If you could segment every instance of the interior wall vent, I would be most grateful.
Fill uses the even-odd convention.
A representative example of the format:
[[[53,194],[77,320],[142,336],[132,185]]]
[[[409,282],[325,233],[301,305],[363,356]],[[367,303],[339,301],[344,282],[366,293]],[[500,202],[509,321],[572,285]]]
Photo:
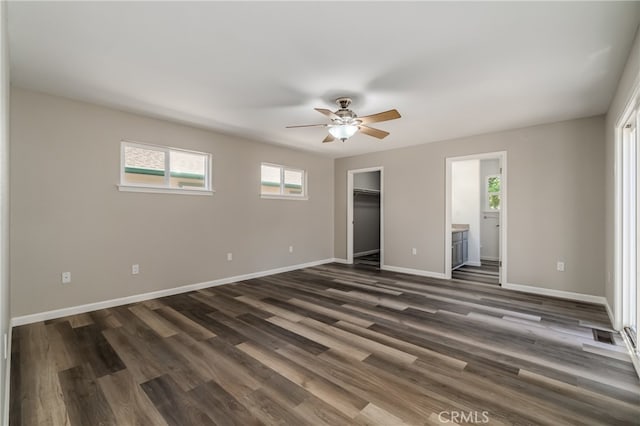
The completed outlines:
[[[611,332],[609,331],[596,329],[592,329],[593,335],[595,340],[599,342],[611,344],[614,344],[613,336]]]

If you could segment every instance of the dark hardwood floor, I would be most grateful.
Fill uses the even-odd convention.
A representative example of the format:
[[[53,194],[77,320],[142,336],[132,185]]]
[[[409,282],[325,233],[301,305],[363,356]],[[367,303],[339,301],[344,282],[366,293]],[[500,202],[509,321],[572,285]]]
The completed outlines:
[[[488,284],[499,285],[499,268],[498,261],[492,261],[482,260],[481,266],[476,266],[464,265],[452,271],[452,275],[451,276],[453,280],[458,280]]]
[[[578,425],[640,424],[640,384],[618,335],[612,345],[594,340],[594,330],[609,330],[608,318],[602,306],[513,292],[503,289],[332,264],[14,328],[12,346],[10,425],[22,425],[353,425],[445,424],[460,423]]]
[[[355,265],[360,266],[366,266],[380,268],[380,253],[373,253],[366,255],[362,256],[354,257],[353,261]]]

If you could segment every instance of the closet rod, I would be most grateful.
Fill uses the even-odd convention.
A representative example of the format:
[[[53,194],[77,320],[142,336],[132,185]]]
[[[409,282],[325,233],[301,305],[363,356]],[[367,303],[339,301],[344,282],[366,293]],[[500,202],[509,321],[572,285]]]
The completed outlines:
[[[380,195],[380,191],[379,190],[361,189],[357,188],[355,189],[354,190],[354,195],[362,194],[367,195]]]

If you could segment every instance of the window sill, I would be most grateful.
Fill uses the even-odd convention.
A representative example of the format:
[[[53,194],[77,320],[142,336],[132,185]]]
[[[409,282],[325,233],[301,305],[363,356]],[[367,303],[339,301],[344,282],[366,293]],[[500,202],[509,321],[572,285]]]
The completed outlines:
[[[268,195],[262,194],[259,196],[263,199],[273,199],[288,200],[301,201],[305,201],[309,199],[307,196],[297,196],[277,195]]]
[[[169,194],[189,195],[204,196],[212,196],[215,191],[213,190],[180,189],[176,188],[162,188],[141,186],[123,185],[117,185],[119,191],[128,192],[156,193]]]

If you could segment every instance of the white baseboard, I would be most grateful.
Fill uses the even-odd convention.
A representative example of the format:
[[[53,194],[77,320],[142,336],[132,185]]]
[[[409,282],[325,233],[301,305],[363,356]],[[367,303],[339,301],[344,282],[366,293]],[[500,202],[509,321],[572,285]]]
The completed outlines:
[[[481,260],[482,262],[482,260],[491,261],[497,261],[501,260],[497,257],[482,257]]]
[[[611,328],[615,330],[615,325],[614,316],[611,308],[609,304],[607,299],[605,297],[605,308],[607,312],[611,324]]]
[[[211,281],[193,284],[156,291],[97,302],[32,314],[15,317],[11,319],[11,326],[18,326],[82,313],[153,299],[187,292],[231,283],[305,268],[333,262],[336,259],[326,259],[307,263],[294,265],[263,271],[219,279]]]
[[[502,288],[523,292],[566,299],[577,301],[606,305],[606,298],[602,296],[596,296],[592,295],[545,288],[524,285],[509,283],[503,283]]]
[[[348,260],[346,259],[338,258],[334,258],[330,260],[335,263],[345,264],[349,264]]]
[[[482,266],[480,261],[468,261],[463,264],[465,265],[479,267],[481,267]]]
[[[360,252],[354,253],[354,257],[364,256],[372,254],[380,253],[380,249],[374,249],[376,250],[371,250]]]
[[[439,273],[430,271],[407,268],[388,265],[381,265],[380,269],[389,271],[409,274],[434,278],[442,279],[446,279],[445,273]]]

